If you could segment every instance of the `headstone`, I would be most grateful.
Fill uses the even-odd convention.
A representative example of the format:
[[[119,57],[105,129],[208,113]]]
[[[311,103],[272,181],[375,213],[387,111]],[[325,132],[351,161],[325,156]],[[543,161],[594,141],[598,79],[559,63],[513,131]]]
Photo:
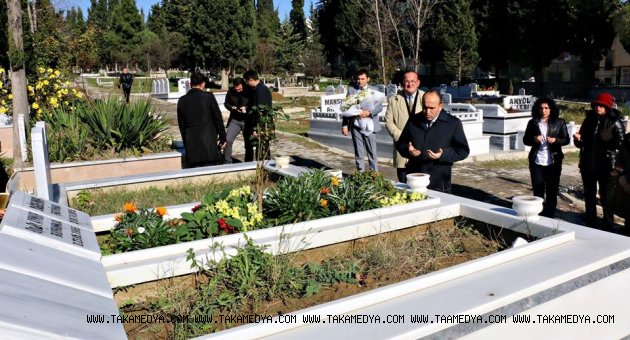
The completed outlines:
[[[389,98],[397,94],[398,90],[398,89],[397,85],[393,84],[389,84],[386,88],[386,94],[388,98]]]
[[[27,158],[26,132],[24,118],[24,114],[18,114],[18,128],[20,144],[20,151],[23,163],[24,162],[26,162]]]
[[[52,200],[52,191],[49,159],[48,154],[48,149],[46,141],[45,127],[36,125],[31,132],[31,138],[34,170],[35,176],[35,192],[38,197],[49,200]]]
[[[96,261],[99,261],[101,256],[99,247],[95,233],[59,220],[50,218],[34,211],[12,208],[14,209],[7,209],[4,217],[0,225],[0,233],[20,238],[34,242],[44,246],[52,248]],[[42,205],[40,198],[33,197],[36,205]]]
[[[470,89],[471,93],[476,93],[478,90],[478,84],[474,83],[471,83],[467,85],[471,88]]]
[[[443,93],[442,96],[442,101],[443,105],[448,105],[452,103],[452,95],[449,93]]]
[[[458,81],[452,81],[450,84],[450,86],[454,87],[458,87]]]
[[[325,90],[327,96],[328,95],[332,95],[336,93],[335,87],[332,86],[332,85],[328,85],[330,86],[327,86]]]
[[[178,80],[178,92],[181,93],[187,93],[190,88],[190,78],[182,78]]]
[[[441,93],[446,93],[448,88],[449,87],[445,84],[441,84],[439,87],[440,94]]]
[[[526,90],[524,88],[520,88],[518,91],[519,96],[525,96],[526,94]]]
[[[503,108],[507,110],[521,111],[531,111],[533,103],[533,97],[525,95],[525,96],[522,95],[518,96],[507,96],[503,97]]]
[[[346,94],[346,86],[342,85],[338,85],[336,88],[336,93],[339,94]]]
[[[47,216],[47,217],[71,224],[79,227],[88,231],[94,231],[92,225],[91,219],[89,215],[85,213],[69,207],[61,205],[52,201],[42,199],[17,190],[12,196],[9,205],[9,207],[31,211]]]
[[[341,106],[346,96],[344,92],[343,94],[337,94],[321,96],[320,101],[320,107],[322,112],[341,112]]]
[[[384,93],[385,95],[386,87],[386,86],[382,84],[378,84],[377,86],[376,84],[376,89],[380,92]]]

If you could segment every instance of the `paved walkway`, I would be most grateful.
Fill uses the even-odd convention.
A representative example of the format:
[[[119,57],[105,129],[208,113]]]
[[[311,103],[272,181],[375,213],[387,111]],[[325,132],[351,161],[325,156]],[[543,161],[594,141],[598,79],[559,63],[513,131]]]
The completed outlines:
[[[489,154],[471,158],[465,162],[456,163],[453,170],[453,194],[506,207],[511,207],[511,198],[517,195],[532,194],[529,171],[524,160],[522,166],[501,167],[501,165],[489,166],[478,161],[482,160],[505,159],[526,159],[527,152],[514,152]],[[292,164],[306,167],[340,169],[346,174],[354,173],[355,168],[353,155],[342,150],[323,145],[305,137],[283,132],[278,132],[278,141],[272,143],[272,154],[290,155],[292,159]],[[557,218],[578,224],[582,224],[583,203],[570,195],[574,189],[581,187],[581,179],[576,162],[565,162],[561,179],[561,191],[566,193],[558,201],[558,209]],[[155,101],[158,107],[174,125],[171,129],[175,140],[181,139],[179,133],[175,117],[176,105],[160,101]],[[389,179],[396,179],[396,171],[391,165],[391,159],[380,158],[379,163],[379,170]],[[243,135],[239,135],[234,145],[234,158],[241,161],[244,153]],[[224,120],[227,121],[227,115],[224,114]]]

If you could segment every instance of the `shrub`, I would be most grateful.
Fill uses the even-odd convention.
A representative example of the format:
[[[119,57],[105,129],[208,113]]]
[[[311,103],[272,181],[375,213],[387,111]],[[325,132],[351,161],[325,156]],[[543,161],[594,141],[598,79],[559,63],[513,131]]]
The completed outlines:
[[[93,143],[90,132],[77,115],[65,107],[58,108],[44,111],[43,117],[48,126],[46,130],[47,136],[49,156],[51,161],[63,162],[70,161],[77,159],[85,159],[94,154]]]
[[[92,134],[95,142],[100,148],[110,148],[117,152],[129,149],[135,152],[146,151],[166,143],[165,133],[169,125],[162,115],[153,113],[153,106],[150,101],[135,101],[129,104],[124,104],[112,96],[104,100],[99,100],[77,107],[77,113],[88,127]]]
[[[163,220],[163,217],[166,213],[166,209],[162,207],[154,209],[139,209],[132,203],[126,203],[124,207],[124,213],[117,215],[116,219],[118,222],[112,230],[108,241],[103,248],[104,253],[116,253],[149,248],[176,243],[177,241],[177,226]]]

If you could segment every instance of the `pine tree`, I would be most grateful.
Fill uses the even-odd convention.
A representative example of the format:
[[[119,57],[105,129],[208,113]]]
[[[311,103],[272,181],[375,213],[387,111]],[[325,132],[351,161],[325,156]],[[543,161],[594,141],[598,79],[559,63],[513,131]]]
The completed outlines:
[[[479,56],[477,52],[477,37],[475,31],[475,26],[470,7],[470,0],[457,0],[444,7],[444,15],[440,17],[440,30],[444,32],[442,39],[445,47],[444,56],[444,63],[447,70],[460,82],[464,76],[468,76],[475,68],[479,60]]]
[[[142,44],[143,21],[137,8],[134,0],[121,0],[111,11],[110,29],[106,32],[104,37],[107,48],[111,51],[112,61],[116,62],[128,67],[131,62],[138,61],[137,50]]]
[[[289,21],[293,29],[293,32],[298,35],[300,40],[303,42],[305,42],[307,38],[307,34],[306,19],[304,15],[304,9],[303,11],[304,4],[304,0],[292,0],[292,8],[290,12]]]

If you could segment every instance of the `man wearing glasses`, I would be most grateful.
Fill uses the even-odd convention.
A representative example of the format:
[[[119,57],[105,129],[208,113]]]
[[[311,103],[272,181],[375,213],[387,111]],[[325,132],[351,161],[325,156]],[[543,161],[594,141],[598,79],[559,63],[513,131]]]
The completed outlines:
[[[419,90],[420,82],[418,74],[414,71],[406,71],[403,76],[403,91],[390,98],[388,102],[388,107],[386,113],[386,125],[389,132],[393,139],[395,145],[399,138],[409,118],[421,112],[422,110],[422,98],[424,91]],[[399,182],[406,183],[406,167],[408,159],[402,156],[394,146],[393,155],[393,164],[397,171],[397,177]]]

